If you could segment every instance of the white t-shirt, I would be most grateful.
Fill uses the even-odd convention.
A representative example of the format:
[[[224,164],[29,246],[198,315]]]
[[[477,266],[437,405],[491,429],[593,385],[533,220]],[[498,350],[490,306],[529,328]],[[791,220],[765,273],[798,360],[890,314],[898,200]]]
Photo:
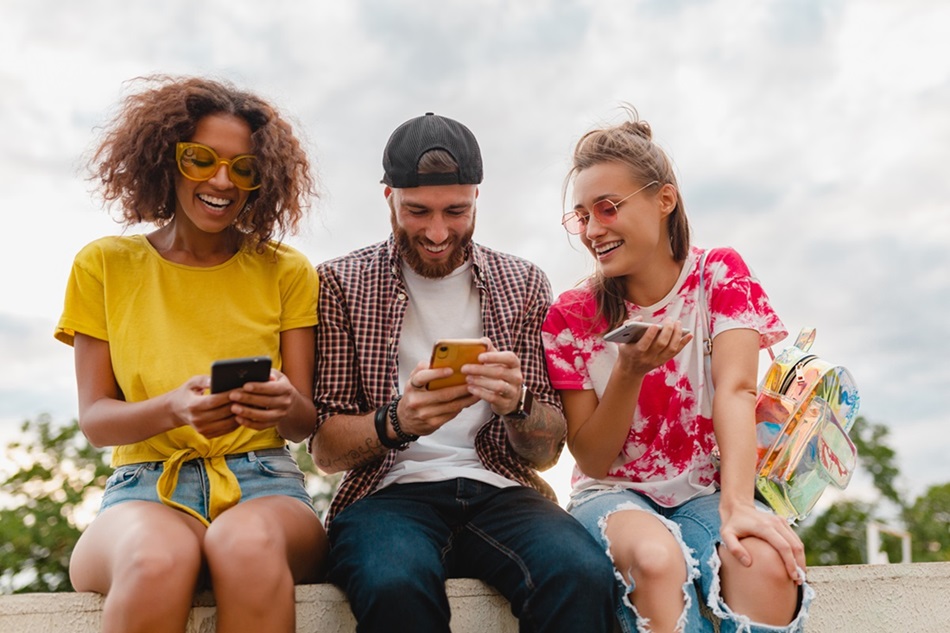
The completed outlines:
[[[433,279],[420,276],[403,262],[402,271],[409,298],[399,344],[399,376],[400,392],[405,389],[411,373],[420,361],[430,360],[433,343],[442,338],[480,338],[483,333],[479,293],[474,283],[470,259],[444,278]],[[434,433],[421,437],[404,451],[399,451],[394,465],[381,482],[380,488],[396,483],[433,482],[463,477],[502,487],[519,484],[486,469],[479,459],[474,447],[476,432],[492,417],[488,403],[481,401],[465,410]]]

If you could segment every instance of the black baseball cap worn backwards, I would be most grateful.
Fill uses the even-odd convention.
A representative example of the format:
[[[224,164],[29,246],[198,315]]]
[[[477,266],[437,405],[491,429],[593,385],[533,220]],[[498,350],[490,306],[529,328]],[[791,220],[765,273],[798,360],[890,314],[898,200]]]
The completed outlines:
[[[401,125],[391,134],[383,153],[384,176],[381,182],[393,188],[407,188],[453,184],[474,185],[480,184],[483,178],[483,166],[479,147],[474,135],[466,126],[454,120],[429,112],[422,116],[411,119]],[[418,162],[426,152],[439,148],[449,153],[459,165],[458,173],[418,174]]]

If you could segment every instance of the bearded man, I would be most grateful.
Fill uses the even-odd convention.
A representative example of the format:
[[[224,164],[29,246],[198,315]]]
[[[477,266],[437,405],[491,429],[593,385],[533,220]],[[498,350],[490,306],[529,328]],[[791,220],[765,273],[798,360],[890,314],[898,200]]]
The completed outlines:
[[[584,529],[556,503],[554,493],[536,471],[554,465],[563,447],[566,429],[562,407],[547,377],[540,331],[551,300],[550,282],[533,263],[473,243],[477,201],[483,170],[480,149],[470,129],[455,120],[429,113],[403,123],[392,133],[383,153],[384,192],[391,214],[391,238],[319,265],[320,289],[315,382],[316,427],[309,447],[316,464],[327,473],[347,471],[326,518],[331,544],[329,579],[345,591],[361,631],[450,631],[445,579],[468,576],[486,581],[508,599],[522,631],[595,632],[613,630],[613,573],[609,560]],[[434,344],[443,339],[480,339],[486,348],[474,362],[462,366],[463,384],[428,390],[430,381],[449,376],[454,370],[429,366]]]

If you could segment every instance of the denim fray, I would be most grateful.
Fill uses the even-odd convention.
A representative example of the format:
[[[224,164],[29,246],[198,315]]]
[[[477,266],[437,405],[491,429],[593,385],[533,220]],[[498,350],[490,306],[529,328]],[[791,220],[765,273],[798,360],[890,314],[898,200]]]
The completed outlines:
[[[638,633],[651,633],[649,618],[641,616],[629,598],[635,587],[632,582],[628,583],[622,572],[618,569],[610,550],[610,542],[606,534],[607,521],[611,515],[617,512],[634,510],[644,512],[659,519],[663,525],[670,530],[680,547],[683,554],[687,569],[687,577],[683,585],[684,601],[684,608],[677,621],[676,631],[684,631],[689,611],[692,604],[692,596],[690,589],[695,579],[699,577],[700,573],[698,562],[693,554],[693,550],[687,546],[683,540],[679,525],[664,517],[650,513],[633,503],[628,503],[619,506],[601,518],[598,523],[604,541],[607,545],[607,554],[614,566],[615,576],[624,588],[622,599],[624,604],[632,611],[636,618]],[[631,570],[627,569],[627,576],[632,578]]]

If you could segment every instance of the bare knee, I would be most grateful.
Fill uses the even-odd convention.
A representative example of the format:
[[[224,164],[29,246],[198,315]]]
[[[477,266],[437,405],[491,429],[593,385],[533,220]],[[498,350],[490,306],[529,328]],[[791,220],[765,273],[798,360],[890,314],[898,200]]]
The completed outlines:
[[[175,538],[157,538],[153,530],[131,529],[117,533],[109,529],[100,529],[96,526],[82,535],[73,552],[70,562],[70,579],[76,590],[109,594],[116,583],[132,593],[139,591],[153,591],[157,588],[170,586],[183,587],[192,586],[197,580],[202,564],[201,549],[197,536],[190,530],[166,530],[163,537],[173,533]]]
[[[282,536],[254,521],[250,521],[239,530],[234,524],[211,524],[205,539],[205,553],[213,574],[216,569],[228,568],[236,570],[242,570],[244,574],[258,576],[273,562],[287,562]]]
[[[767,542],[754,537],[746,537],[740,541],[752,557],[752,564],[747,567],[740,562],[724,547],[719,548],[720,557],[722,562],[722,573],[724,581],[728,579],[745,583],[750,582],[762,587],[762,591],[774,591],[794,585],[786,570],[783,560],[777,551]]]
[[[201,567],[201,550],[196,538],[186,538],[172,548],[165,544],[157,545],[149,542],[145,539],[135,539],[136,543],[125,549],[125,554],[117,558],[115,564],[115,576],[124,583],[154,588],[162,586],[168,583],[179,584],[186,579],[190,582],[195,582]]]
[[[671,538],[664,541],[631,539],[626,543],[611,544],[611,548],[617,568],[623,573],[632,575],[636,584],[655,582],[661,579],[670,579],[680,583],[684,582],[686,574],[684,555],[676,541]]]
[[[787,625],[794,618],[798,600],[798,585],[790,578],[779,553],[769,543],[754,537],[746,537],[740,541],[752,557],[752,565],[745,567],[722,546],[718,547],[722,564],[721,573],[721,599],[736,613],[750,617],[753,621],[775,626]]]

